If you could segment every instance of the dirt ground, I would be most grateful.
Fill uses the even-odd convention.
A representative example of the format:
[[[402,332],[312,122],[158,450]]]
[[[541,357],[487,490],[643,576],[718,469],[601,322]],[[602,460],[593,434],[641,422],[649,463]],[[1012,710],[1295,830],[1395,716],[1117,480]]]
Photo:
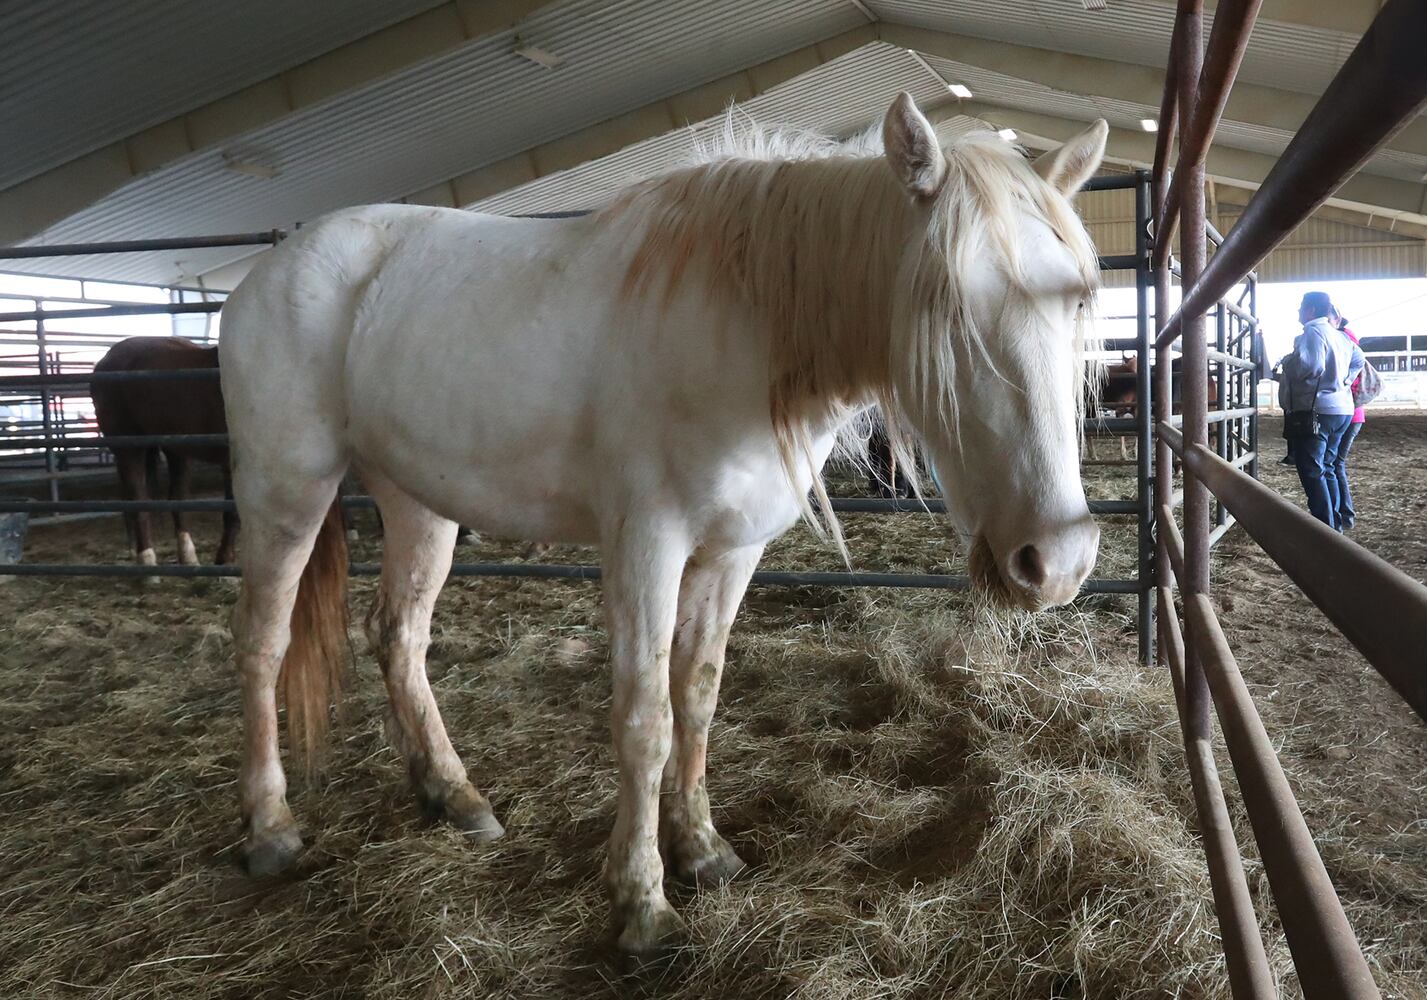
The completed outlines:
[[[453,579],[438,604],[429,671],[455,744],[509,832],[483,849],[421,820],[382,732],[381,678],[354,629],[358,665],[327,782],[289,796],[310,847],[293,877],[253,882],[236,865],[239,714],[228,619],[236,590],[221,582],[17,579],[0,591],[0,997],[720,997],[1225,997],[1228,993],[1167,678],[1136,666],[1130,599],[1098,596],[1043,616],[996,614],[955,593],[753,589],[734,635],[709,760],[715,819],[752,869],[726,888],[698,893],[670,884],[671,899],[690,924],[690,945],[661,963],[631,967],[609,947],[600,868],[613,812],[613,765],[607,734],[609,687],[596,587],[582,582]],[[1243,670],[1385,997],[1427,997],[1427,729],[1238,529],[1216,550],[1216,600]],[[1354,453],[1359,543],[1427,580],[1427,415],[1374,415]],[[857,569],[957,571],[962,559],[934,517],[846,517]],[[27,561],[122,561],[123,530],[115,520],[34,529]],[[1298,989],[1224,754],[1220,764],[1276,971],[1290,996]],[[799,528],[771,549],[764,568],[837,567],[834,555]],[[1133,526],[1124,519],[1107,531],[1099,575],[1131,575]],[[1293,470],[1278,466],[1277,428],[1265,423],[1265,481],[1302,503]],[[463,561],[520,558],[520,546],[487,544],[457,554]],[[1124,484],[1100,471],[1091,495],[1120,496]],[[354,581],[353,613],[360,621],[373,583]],[[201,552],[217,543],[216,521],[200,521]],[[367,531],[353,556],[376,559],[380,548]],[[589,552],[553,550],[544,561],[590,561]]]

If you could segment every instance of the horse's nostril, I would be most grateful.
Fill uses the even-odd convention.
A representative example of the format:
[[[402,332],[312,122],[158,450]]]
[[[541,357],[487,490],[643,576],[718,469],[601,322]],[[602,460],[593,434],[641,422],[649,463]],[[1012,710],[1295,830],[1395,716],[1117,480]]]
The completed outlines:
[[[1040,587],[1047,579],[1047,571],[1041,552],[1035,545],[1027,544],[1016,551],[1011,560],[1010,573],[1014,580],[1024,586],[1032,588]]]

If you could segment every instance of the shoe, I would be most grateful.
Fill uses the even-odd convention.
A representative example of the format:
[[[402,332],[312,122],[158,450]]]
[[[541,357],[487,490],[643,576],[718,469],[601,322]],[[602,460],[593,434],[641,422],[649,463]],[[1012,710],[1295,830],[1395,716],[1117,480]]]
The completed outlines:
[[[1342,531],[1352,530],[1355,525],[1355,517],[1350,516],[1342,519],[1340,527]]]
[[[1296,463],[1291,455],[1285,455],[1279,462],[1280,465],[1288,466],[1292,466]]]

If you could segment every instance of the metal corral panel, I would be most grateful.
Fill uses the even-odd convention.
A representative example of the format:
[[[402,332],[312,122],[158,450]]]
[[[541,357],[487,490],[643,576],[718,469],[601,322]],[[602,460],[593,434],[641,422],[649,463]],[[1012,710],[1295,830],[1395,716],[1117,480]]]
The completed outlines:
[[[202,3],[191,0],[147,0],[143,3],[117,3],[112,0],[71,0],[48,2],[0,4],[0,35],[4,53],[0,69],[0,189],[225,96],[363,36],[441,4],[439,0],[346,0],[341,5],[283,0],[245,0],[235,3]]]
[[[94,205],[49,228],[29,243],[99,240],[257,230],[290,224],[342,206],[397,199],[488,163],[866,23],[857,7],[834,0],[724,0],[697,2],[577,0],[543,9],[520,23],[521,38],[563,58],[559,68],[548,70],[514,54],[514,31],[486,37],[389,78],[297,112],[245,136],[242,142],[199,153],[138,179]],[[243,252],[222,250],[33,262],[27,271],[170,283],[181,273],[201,273],[243,256]],[[278,165],[279,175],[269,180],[235,173],[224,165],[223,152],[237,147]]]
[[[944,95],[944,89],[902,48],[877,43],[848,54],[740,104],[734,121],[781,125],[829,136],[846,136],[878,123],[898,91],[907,90],[917,101],[928,101]],[[711,140],[724,121],[721,116],[629,147],[619,152],[537,180],[475,203],[472,208],[497,215],[592,208],[602,204],[616,191],[633,180],[652,175],[688,161],[697,144]]]
[[[867,0],[867,6],[885,20],[945,31],[1163,68],[1173,25],[1174,4],[1149,0],[1112,0],[1104,10],[1088,11],[1076,0]],[[1258,20],[1238,76],[1239,80],[1315,94],[1321,92],[1357,42],[1357,37],[1346,33]]]

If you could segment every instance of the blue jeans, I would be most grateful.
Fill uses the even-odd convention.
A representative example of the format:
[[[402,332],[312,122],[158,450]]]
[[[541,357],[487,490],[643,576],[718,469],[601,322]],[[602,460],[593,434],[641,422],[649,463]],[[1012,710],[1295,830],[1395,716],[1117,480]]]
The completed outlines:
[[[1340,503],[1338,478],[1335,469],[1342,438],[1351,424],[1351,414],[1334,415],[1318,414],[1319,431],[1317,435],[1294,438],[1292,451],[1299,476],[1307,497],[1309,509],[1314,517],[1333,528],[1340,529],[1338,513]]]
[[[1333,470],[1336,479],[1338,500],[1336,510],[1336,518],[1340,528],[1349,526],[1357,519],[1346,470],[1346,462],[1354,442],[1363,424],[1357,423],[1350,423],[1337,447]]]

